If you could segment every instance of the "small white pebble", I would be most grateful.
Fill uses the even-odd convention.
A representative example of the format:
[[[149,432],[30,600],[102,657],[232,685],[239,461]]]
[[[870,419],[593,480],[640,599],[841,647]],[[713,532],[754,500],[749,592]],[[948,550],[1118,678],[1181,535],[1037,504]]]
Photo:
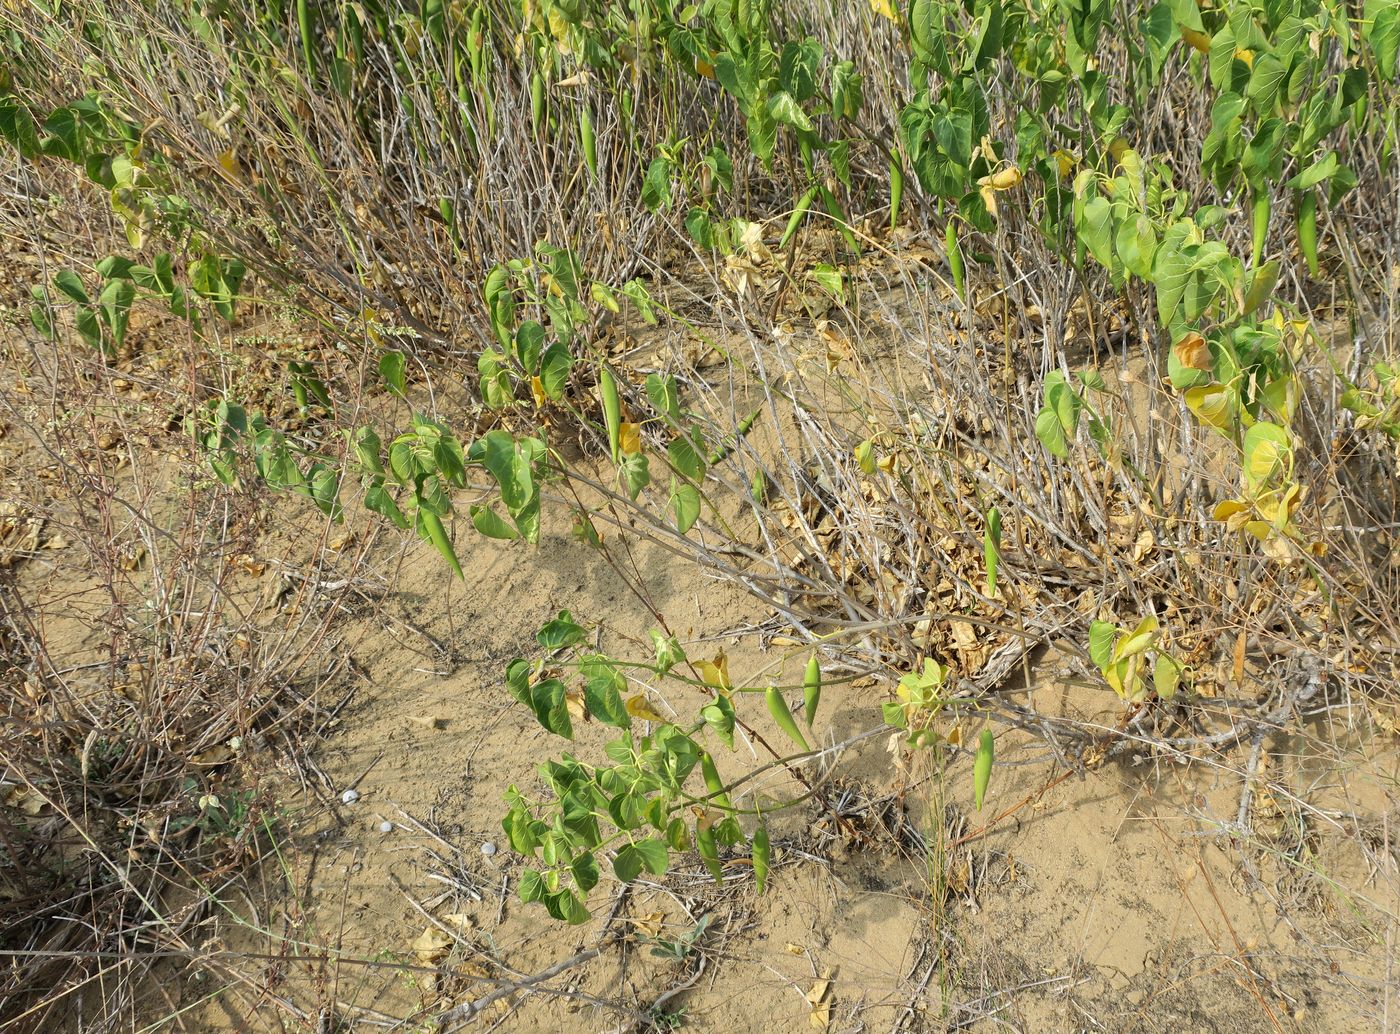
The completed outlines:
[[[343,804],[348,805],[354,804],[359,800],[360,796],[359,792],[352,788],[344,791],[341,796]]]
[[[392,822],[386,820],[381,822],[378,828],[381,833],[388,833],[392,832],[394,827]]]
[[[481,852],[484,856],[489,857],[494,856],[498,850],[496,846],[493,842],[487,841],[482,843],[481,848]]]

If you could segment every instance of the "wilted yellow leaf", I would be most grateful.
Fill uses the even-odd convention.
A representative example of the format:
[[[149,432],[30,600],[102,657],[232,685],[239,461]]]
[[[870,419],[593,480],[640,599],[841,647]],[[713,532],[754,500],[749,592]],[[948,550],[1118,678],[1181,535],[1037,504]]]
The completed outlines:
[[[1208,371],[1213,368],[1213,360],[1205,339],[1202,335],[1193,331],[1185,335],[1173,345],[1173,351],[1178,363],[1182,366],[1189,369]]]
[[[875,14],[892,22],[897,22],[897,17],[893,7],[892,0],[870,0],[871,9]]]
[[[700,660],[696,662],[696,667],[703,683],[713,688],[724,690],[730,689],[732,685],[727,666],[727,655],[722,651],[711,661]]]
[[[988,184],[984,184],[979,189],[979,194],[984,205],[989,215],[995,220],[998,215],[998,210],[995,195],[995,190]]]
[[[628,713],[633,717],[649,721],[663,722],[667,720],[651,707],[644,694],[637,694],[627,699],[625,706]]]
[[[988,183],[994,190],[1001,191],[1012,189],[1021,183],[1023,177],[1021,171],[1015,165],[1000,170],[989,177]]]

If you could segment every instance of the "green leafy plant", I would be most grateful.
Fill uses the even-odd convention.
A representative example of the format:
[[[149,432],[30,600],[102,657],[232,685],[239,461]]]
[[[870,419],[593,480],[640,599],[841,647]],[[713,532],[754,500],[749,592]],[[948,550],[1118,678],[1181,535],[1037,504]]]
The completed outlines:
[[[1146,697],[1148,675],[1159,699],[1170,700],[1176,693],[1184,678],[1185,669],[1162,644],[1159,623],[1155,617],[1147,617],[1131,630],[1103,621],[1093,621],[1089,634],[1089,652],[1094,664],[1098,667],[1113,690],[1126,701],[1137,703]]]

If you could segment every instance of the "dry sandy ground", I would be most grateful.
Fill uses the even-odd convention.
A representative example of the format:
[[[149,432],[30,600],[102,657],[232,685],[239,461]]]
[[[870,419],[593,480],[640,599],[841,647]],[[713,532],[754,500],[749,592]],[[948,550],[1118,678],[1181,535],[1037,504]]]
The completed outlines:
[[[507,786],[536,787],[535,763],[564,749],[512,700],[501,682],[504,664],[531,647],[534,628],[561,607],[600,627],[605,646],[642,653],[653,618],[594,551],[559,532],[534,549],[466,541],[467,584],[454,586],[428,548],[411,548],[381,609],[352,617],[346,640],[364,681],[320,760],[333,792],[354,787],[360,800],[313,816],[290,838],[283,903],[305,956],[325,952],[342,963],[287,965],[278,993],[294,1002],[331,1001],[352,1029],[402,1028],[497,985],[474,979],[524,980],[596,947],[601,953],[538,985],[536,993],[497,1000],[477,1025],[522,1031],[627,1029],[646,1021],[696,1030],[1062,1030],[1229,1031],[1386,1029],[1400,1018],[1393,962],[1400,899],[1395,832],[1399,766],[1394,739],[1355,745],[1330,728],[1267,744],[1251,811],[1256,838],[1246,844],[1219,831],[1238,814],[1243,756],[1207,757],[1189,768],[1157,759],[1103,767],[1044,788],[1060,774],[1041,746],[1006,735],[983,816],[973,814],[967,758],[954,758],[941,778],[918,759],[901,771],[882,736],[837,761],[830,775],[861,836],[853,841],[811,808],[775,827],[779,864],[762,898],[740,857],[717,888],[692,857],[656,884],[594,890],[594,923],[567,929],[513,896],[523,863],[506,848],[499,824]],[[735,677],[770,661],[743,630],[765,617],[737,590],[643,549],[636,557],[653,599],[697,657],[726,648]],[[1111,725],[1118,703],[1107,691],[1064,686],[1048,664],[1032,674],[1040,705]],[[832,691],[817,732],[831,742],[871,727],[887,685]],[[232,1029],[275,1029],[283,1020],[233,994],[215,1010]],[[706,924],[683,960],[654,953],[657,940],[677,940]],[[985,836],[946,847],[1015,804],[1024,804]],[[568,749],[597,758],[604,735],[593,727]],[[287,952],[276,936],[262,939],[262,951]],[[232,948],[249,933],[225,930]]]
[[[507,848],[500,824],[506,787],[536,788],[538,761],[568,751],[600,758],[604,731],[586,726],[571,746],[549,735],[508,694],[501,677],[509,659],[529,652],[539,623],[566,607],[618,655],[647,656],[654,615],[595,550],[569,536],[565,516],[553,514],[539,548],[460,537],[466,583],[455,583],[430,547],[382,535],[364,548],[362,564],[327,568],[313,588],[282,595],[284,560],[309,557],[323,531],[297,501],[285,521],[252,537],[250,569],[240,584],[265,630],[287,625],[289,607],[309,607],[331,616],[327,661],[346,661],[353,695],[299,780],[288,766],[276,785],[287,816],[255,893],[226,901],[206,931],[206,945],[242,955],[247,981],[218,987],[194,965],[165,967],[160,978],[179,1010],[153,1005],[148,1031],[436,1031],[435,1017],[477,997],[516,986],[469,1018],[473,1029],[515,1031],[680,1029],[702,1031],[1357,1031],[1400,1027],[1400,989],[1394,967],[1400,899],[1400,764],[1395,737],[1352,739],[1349,715],[1264,743],[1251,794],[1252,837],[1233,836],[1248,749],[1203,756],[1189,767],[1151,756],[1066,778],[1040,743],[1005,733],[985,810],[975,814],[965,753],[935,772],[927,758],[902,759],[879,734],[832,762],[823,778],[844,825],[810,804],[775,823],[776,861],[767,894],[759,896],[742,852],[729,858],[722,888],[689,856],[663,878],[623,888],[607,877],[591,896],[592,923],[565,927],[515,895],[524,862]],[[649,596],[695,658],[727,650],[735,680],[785,659],[757,630],[770,616],[739,590],[656,549],[638,547],[631,558]],[[19,599],[46,618],[51,639],[76,660],[100,652],[105,637],[99,578],[73,544],[30,554],[16,570]],[[1075,685],[1044,656],[1029,675],[1040,708],[1111,726],[1119,706],[1109,690]],[[830,689],[816,731],[829,744],[875,727],[889,683]],[[7,492],[21,493],[23,467],[43,463],[8,439]],[[744,745],[723,764],[733,773],[758,757]],[[786,793],[779,773],[763,788]],[[684,714],[695,700],[664,701]],[[363,539],[340,539],[347,556]]]

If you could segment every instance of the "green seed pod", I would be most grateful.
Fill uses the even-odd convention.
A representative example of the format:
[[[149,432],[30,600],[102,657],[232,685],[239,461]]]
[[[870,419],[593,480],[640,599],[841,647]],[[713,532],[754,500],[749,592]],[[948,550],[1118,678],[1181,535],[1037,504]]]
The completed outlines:
[[[532,75],[531,84],[531,116],[533,128],[538,132],[543,125],[545,114],[545,84],[542,74],[537,71]]]
[[[719,776],[712,757],[708,752],[702,752],[700,756],[701,767],[704,780],[709,796],[710,802],[715,806],[729,812],[733,812],[733,806],[724,788],[724,784]]]
[[[1271,211],[1271,199],[1266,186],[1256,191],[1252,204],[1252,241],[1251,268],[1257,268],[1261,260],[1264,251]]]
[[[952,277],[955,290],[960,299],[965,299],[964,284],[964,265],[957,238],[956,224],[950,219],[945,230],[945,244],[949,269]]]
[[[602,396],[606,428],[611,456],[615,464],[620,461],[620,430],[621,426],[619,398],[615,379],[605,364],[600,370],[599,385]]]
[[[469,57],[473,79],[478,82],[482,79],[483,59],[486,53],[485,40],[485,8],[483,4],[473,11],[468,39]]]
[[[779,243],[779,249],[787,247],[807,213],[818,192],[818,187],[812,187],[799,200],[790,217]]]
[[[762,469],[756,469],[750,481],[750,497],[757,505],[765,505],[767,501],[767,477]]]
[[[775,687],[769,687],[766,691],[766,700],[769,712],[776,723],[804,752],[810,749],[779,690]]]
[[[447,561],[453,572],[459,579],[464,580],[464,574],[439,516],[420,505],[418,515],[422,530],[426,533],[426,537],[438,550]]]
[[[592,118],[588,108],[585,104],[580,111],[579,122],[580,138],[586,166],[592,178],[597,180],[597,159],[595,133]]]
[[[761,822],[754,834],[752,840],[752,860],[757,892],[761,895],[765,888],[771,860],[771,847],[766,822]]]
[[[819,706],[822,686],[818,657],[815,652],[809,658],[804,677],[804,718],[807,726],[811,728]]]
[[[308,77],[314,80],[316,72],[315,27],[314,14],[311,7],[311,0],[297,0],[296,7],[297,20],[303,55]]]
[[[1310,275],[1316,279],[1319,275],[1319,265],[1316,222],[1317,218],[1316,209],[1317,201],[1314,189],[1308,189],[1300,194],[1298,198],[1296,218],[1299,247],[1306,261]]]
[[[697,823],[695,837],[697,849],[706,867],[716,882],[723,884],[723,871],[719,859],[715,835],[708,819],[701,818]]]
[[[994,759],[994,738],[991,729],[983,729],[974,763],[974,792],[976,809],[981,812],[985,795],[988,786]]]
[[[743,439],[749,433],[761,412],[763,407],[759,406],[742,420],[738,427],[734,438],[725,442],[708,457],[708,465],[713,466],[728,458],[733,452],[739,440]]]

